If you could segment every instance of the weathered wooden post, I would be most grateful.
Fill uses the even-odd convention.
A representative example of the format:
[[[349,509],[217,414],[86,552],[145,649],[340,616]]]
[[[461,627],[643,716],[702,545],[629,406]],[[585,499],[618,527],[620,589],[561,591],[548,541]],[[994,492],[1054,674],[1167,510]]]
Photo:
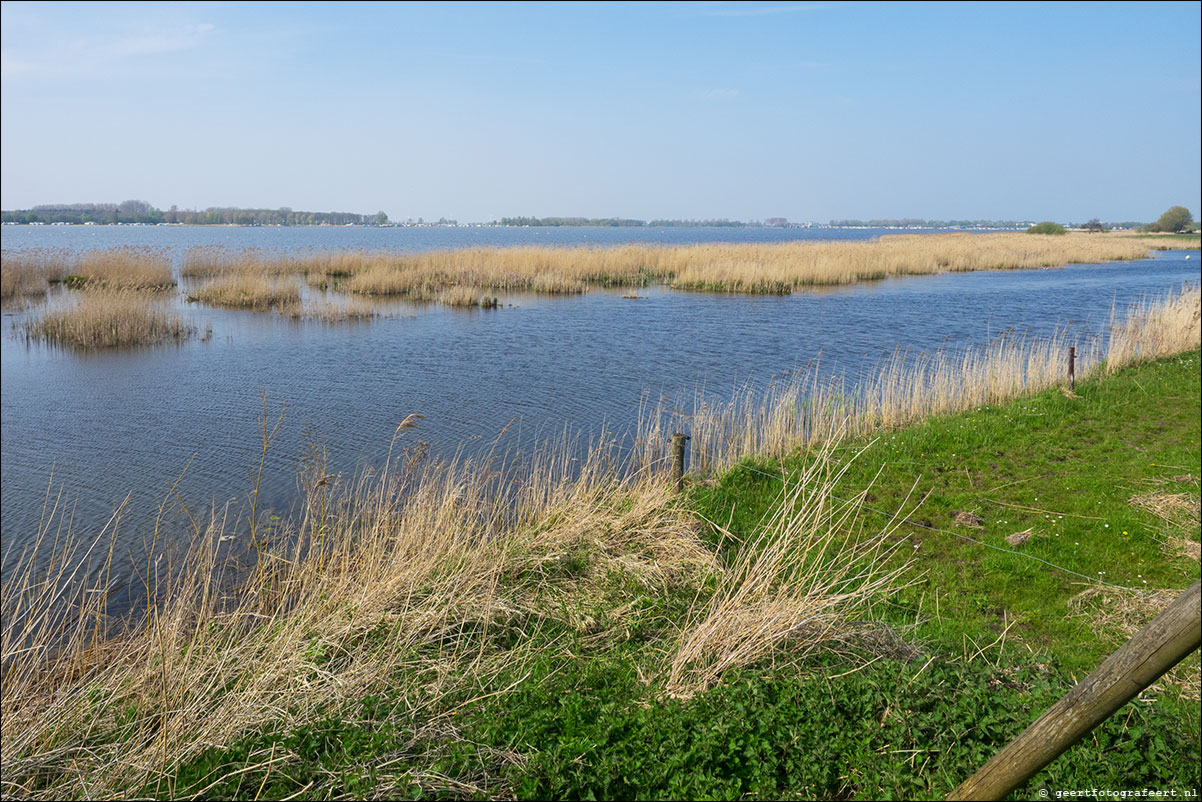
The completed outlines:
[[[1200,604],[1202,580],[1198,580],[1158,616],[1109,657],[1092,673],[948,796],[949,800],[998,800],[1004,797],[1039,771],[1198,647],[1202,638]]]
[[[676,492],[679,493],[683,491],[683,483],[684,463],[686,447],[686,442],[691,438],[687,435],[682,433],[674,433],[672,436],[672,448],[673,452],[672,461],[672,478]]]
[[[1070,390],[1075,390],[1075,346],[1070,346],[1069,350],[1068,373],[1070,381]]]

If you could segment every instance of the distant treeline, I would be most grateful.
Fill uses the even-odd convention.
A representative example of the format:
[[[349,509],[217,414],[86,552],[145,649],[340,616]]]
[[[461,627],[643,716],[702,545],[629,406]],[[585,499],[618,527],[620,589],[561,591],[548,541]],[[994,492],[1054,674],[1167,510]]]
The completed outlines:
[[[833,227],[898,228],[912,227],[931,228],[982,228],[1005,229],[1026,229],[1032,225],[1032,221],[996,220],[927,220],[911,218],[879,219],[861,220],[855,219],[831,220],[829,225]],[[1119,229],[1134,229],[1144,227],[1144,222],[1121,222],[1103,223],[1098,230]],[[1089,228],[1098,222],[1096,218],[1088,223],[1081,224],[1075,223],[1067,223],[1066,228]]]
[[[834,227],[858,227],[881,228],[906,227],[942,228],[956,227],[961,228],[1025,228],[1031,225],[1031,221],[995,220],[929,220],[910,218],[878,219],[863,220],[855,219],[831,220],[829,224]]]
[[[744,222],[725,219],[695,220],[657,220],[647,221],[634,219],[610,218],[556,217],[539,218],[535,217],[504,217],[493,224],[504,226],[540,226],[545,227],[568,226],[637,227],[759,227],[767,225],[787,225],[787,221],[782,218],[769,218],[780,222]]]
[[[239,225],[274,225],[293,226],[316,225],[383,225],[388,223],[388,217],[384,212],[368,215],[345,212],[317,212],[295,211],[287,207],[276,209],[248,209],[228,207],[211,207],[204,210],[182,210],[173,205],[165,211],[156,208],[144,201],[130,200],[119,204],[105,203],[87,203],[40,205],[28,210],[0,211],[0,221],[5,223],[134,224]]]

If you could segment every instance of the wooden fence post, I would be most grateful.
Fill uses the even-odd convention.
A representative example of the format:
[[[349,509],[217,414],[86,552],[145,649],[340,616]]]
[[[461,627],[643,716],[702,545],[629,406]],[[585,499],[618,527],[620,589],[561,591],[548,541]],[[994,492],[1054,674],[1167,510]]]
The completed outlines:
[[[1075,346],[1070,346],[1069,351],[1068,373],[1070,381],[1070,390],[1075,390]]]
[[[672,447],[673,451],[672,464],[672,478],[676,492],[679,493],[683,491],[683,482],[684,462],[686,447],[686,442],[691,438],[687,435],[682,433],[674,433],[672,436]]]
[[[1202,638],[1200,604],[1202,580],[1198,580],[1158,616],[1109,657],[1092,673],[948,796],[949,800],[998,800],[1004,797],[1039,771],[1198,647]]]

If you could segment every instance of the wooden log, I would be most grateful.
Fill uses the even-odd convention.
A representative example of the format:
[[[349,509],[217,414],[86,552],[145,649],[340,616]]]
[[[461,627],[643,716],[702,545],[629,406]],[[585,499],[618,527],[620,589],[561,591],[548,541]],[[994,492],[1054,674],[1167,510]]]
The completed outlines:
[[[948,796],[948,800],[1000,800],[1029,779],[1198,647],[1202,638],[1202,614],[1200,610],[1202,580],[1198,580],[1158,616],[1109,657],[1092,673]]]

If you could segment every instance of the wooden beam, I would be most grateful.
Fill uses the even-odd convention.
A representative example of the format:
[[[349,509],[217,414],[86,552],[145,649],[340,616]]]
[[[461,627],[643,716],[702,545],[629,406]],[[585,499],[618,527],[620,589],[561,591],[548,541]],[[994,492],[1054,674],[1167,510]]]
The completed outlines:
[[[1021,785],[1196,649],[1202,640],[1202,614],[1200,610],[1202,580],[1199,580],[1059,701],[947,797],[948,800],[999,800]]]

